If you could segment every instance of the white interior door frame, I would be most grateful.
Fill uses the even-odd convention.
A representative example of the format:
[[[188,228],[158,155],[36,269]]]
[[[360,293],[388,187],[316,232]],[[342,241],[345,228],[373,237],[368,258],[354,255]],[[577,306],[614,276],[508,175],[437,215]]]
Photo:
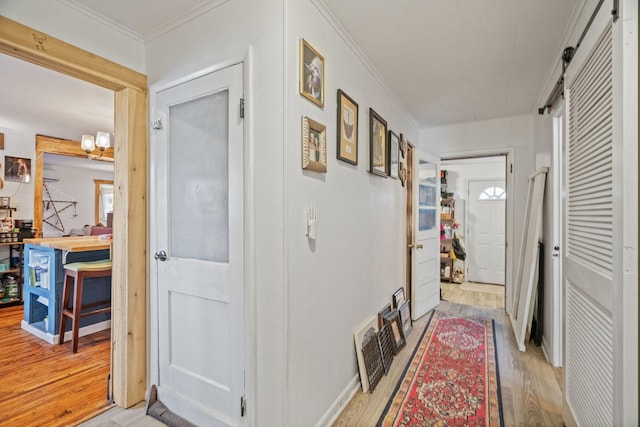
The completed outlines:
[[[244,72],[243,83],[245,104],[244,133],[244,252],[244,287],[245,291],[244,306],[244,338],[245,393],[248,411],[245,418],[246,426],[256,425],[255,408],[257,400],[257,391],[256,385],[257,367],[256,346],[257,326],[255,290],[256,284],[255,203],[256,196],[255,183],[255,170],[251,168],[254,150],[252,100],[254,96],[253,77],[253,46],[238,50],[226,60],[183,76],[160,81],[151,85],[149,89],[149,117],[155,117],[158,93],[181,84],[239,63],[244,63]],[[150,388],[151,384],[157,384],[159,380],[159,345],[157,337],[150,332],[148,341],[149,361],[146,389]],[[158,329],[158,305],[158,288],[150,285],[149,294],[149,330]],[[158,235],[152,231],[158,229],[157,219],[150,215],[149,222],[149,241],[148,266],[154,265],[153,249],[158,247]],[[154,142],[154,134],[150,131],[149,160],[159,155],[157,146]],[[157,167],[153,161],[149,161],[149,183],[154,182],[158,174]],[[148,185],[150,203],[157,198],[155,185]],[[157,283],[157,269],[149,268],[150,284]]]
[[[505,260],[505,309],[507,313],[511,312],[513,308],[512,300],[513,296],[514,254],[516,247],[514,241],[514,221],[513,214],[515,207],[513,193],[515,187],[515,170],[514,166],[515,158],[515,148],[511,147],[472,151],[442,153],[441,160],[451,160],[461,158],[479,157],[500,156],[505,156],[506,160],[505,180],[507,195],[506,205],[505,244],[506,259]],[[468,218],[465,218],[465,222],[468,223]]]

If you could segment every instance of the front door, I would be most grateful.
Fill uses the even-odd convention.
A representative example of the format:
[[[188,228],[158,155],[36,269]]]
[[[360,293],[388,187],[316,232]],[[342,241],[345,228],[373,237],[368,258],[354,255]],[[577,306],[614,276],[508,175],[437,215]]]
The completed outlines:
[[[468,252],[467,260],[468,266],[468,281],[475,282],[505,285],[505,225],[506,221],[505,210],[506,193],[505,188],[505,180],[470,180],[468,190]]]
[[[155,274],[152,278],[152,306],[157,305],[152,323],[153,332],[152,369],[158,369],[151,376],[158,386],[158,398],[173,412],[198,425],[229,426],[242,425],[241,408],[244,369],[243,200],[243,129],[239,106],[242,95],[243,68],[241,63],[158,92],[152,119],[154,124],[152,194],[155,240]]]
[[[413,175],[412,179],[413,203],[413,239],[411,259],[412,263],[411,304],[412,318],[418,319],[439,304],[440,298],[440,256],[439,252],[440,234],[440,219],[439,215],[440,197],[440,159],[417,149],[413,149]]]

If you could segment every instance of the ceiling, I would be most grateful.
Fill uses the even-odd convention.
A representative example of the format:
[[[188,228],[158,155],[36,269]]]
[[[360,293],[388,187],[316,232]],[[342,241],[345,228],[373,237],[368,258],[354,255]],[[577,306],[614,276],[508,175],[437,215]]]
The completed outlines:
[[[381,78],[422,128],[523,114],[535,111],[545,84],[551,78],[549,71],[558,63],[564,38],[572,12],[582,0],[323,0]],[[98,130],[113,131],[113,92],[89,84],[0,54],[0,79],[4,93],[0,100],[0,113],[9,127],[33,129],[42,134],[77,140],[84,133],[94,133]],[[189,18],[221,0],[135,0],[58,0],[69,6],[121,26],[147,40],[163,29]]]

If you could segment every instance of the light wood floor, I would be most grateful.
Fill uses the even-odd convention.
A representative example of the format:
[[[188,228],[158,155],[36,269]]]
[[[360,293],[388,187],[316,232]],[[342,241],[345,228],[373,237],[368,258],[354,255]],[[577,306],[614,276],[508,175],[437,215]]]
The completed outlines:
[[[513,336],[510,320],[504,310],[458,304],[451,301],[441,301],[438,310],[472,316],[493,318],[495,322],[499,369],[505,426],[562,426],[562,401],[561,386],[562,370],[551,366],[546,361],[540,348],[528,344],[526,353],[519,352]],[[391,371],[378,385],[373,393],[357,393],[334,424],[334,427],[352,426],[357,427],[375,426],[417,343],[422,331],[426,325],[426,315],[415,323],[407,345],[394,359]],[[460,290],[448,284],[443,287],[443,298],[460,299],[477,299],[475,295],[455,295]],[[487,304],[493,304],[492,297],[482,299]]]
[[[461,284],[445,282],[441,282],[442,298],[447,301],[477,307],[481,307],[497,309],[505,309],[505,290],[504,286],[488,284],[466,282]]]
[[[21,329],[20,324],[23,317],[23,306],[0,308],[0,425],[25,427],[30,426],[68,426],[73,425],[109,407],[106,394],[110,360],[110,330],[103,331],[80,338],[78,353],[72,354],[70,341],[60,345],[52,345]]]
[[[562,426],[561,411],[562,398],[560,384],[563,370],[554,368],[546,362],[540,348],[528,344],[526,353],[519,352],[514,340],[510,320],[501,307],[504,307],[504,295],[501,288],[491,285],[473,286],[470,291],[467,286],[450,283],[442,283],[443,298],[450,301],[443,301],[437,309],[469,316],[489,317],[495,319],[498,354],[498,365],[500,376],[505,426]],[[414,328],[407,340],[407,346],[395,357],[389,374],[382,379],[373,393],[357,393],[334,424],[334,427],[367,427],[375,425],[387,402],[426,325],[427,315],[414,323]],[[132,409],[114,408],[80,426],[85,427],[153,427],[163,425],[153,419],[144,415],[144,409],[141,404]],[[476,304],[475,307],[461,304]]]

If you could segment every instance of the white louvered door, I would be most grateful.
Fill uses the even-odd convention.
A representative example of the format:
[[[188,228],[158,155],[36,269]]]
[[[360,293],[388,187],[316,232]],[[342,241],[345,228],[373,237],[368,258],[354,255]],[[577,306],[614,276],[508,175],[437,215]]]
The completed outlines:
[[[569,410],[574,419],[566,424],[589,425],[615,425],[614,402],[614,323],[616,265],[620,265],[614,254],[614,238],[620,234],[620,225],[615,220],[616,203],[613,192],[615,184],[614,163],[614,130],[612,30],[611,18],[603,6],[566,74],[567,114],[567,182],[564,257],[563,263],[566,305],[565,342],[565,410]]]

